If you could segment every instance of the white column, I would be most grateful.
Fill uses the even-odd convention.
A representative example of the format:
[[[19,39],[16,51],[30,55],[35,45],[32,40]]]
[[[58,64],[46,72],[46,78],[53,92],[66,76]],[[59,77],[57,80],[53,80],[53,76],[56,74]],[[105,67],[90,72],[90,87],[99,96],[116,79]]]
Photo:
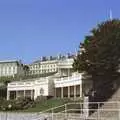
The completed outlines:
[[[82,97],[82,93],[83,89],[82,91],[83,85],[82,86],[82,81],[81,79],[80,88],[80,97]]]
[[[34,87],[34,101],[36,99],[38,95],[38,90],[40,90],[36,87],[35,89]]]
[[[10,98],[10,91],[7,90],[7,100],[11,99]]]
[[[80,97],[82,97],[82,84],[80,84]]]
[[[63,98],[63,87],[61,87],[61,98]]]
[[[25,97],[25,89],[24,91],[24,99]]]
[[[57,89],[56,91],[57,88],[55,88],[54,91],[54,96],[56,99],[56,93]]]
[[[16,101],[18,98],[18,91],[16,91]]]
[[[68,98],[70,98],[70,86],[68,86]]]
[[[76,84],[74,87],[74,98],[76,98]]]

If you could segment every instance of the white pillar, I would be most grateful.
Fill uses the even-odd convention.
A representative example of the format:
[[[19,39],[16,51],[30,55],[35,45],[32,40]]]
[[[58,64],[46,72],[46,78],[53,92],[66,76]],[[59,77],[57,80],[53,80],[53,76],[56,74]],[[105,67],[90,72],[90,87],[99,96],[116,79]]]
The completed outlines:
[[[11,99],[10,98],[10,91],[7,90],[7,100]]]
[[[82,84],[80,84],[80,97],[82,97]]]
[[[24,92],[24,99],[26,97],[25,94],[25,89]]]
[[[61,98],[63,98],[63,87],[61,87]]]
[[[82,86],[82,81],[81,79],[80,88],[80,97],[82,97],[82,92],[83,84]]]
[[[74,87],[74,98],[76,98],[76,84]]]
[[[18,91],[16,91],[16,101],[18,98]]]
[[[36,99],[38,95],[38,91],[39,89],[38,88],[34,88],[34,101]]]
[[[55,88],[54,91],[54,96],[56,99],[56,94],[57,88]]]
[[[68,98],[70,98],[70,86],[68,86]]]

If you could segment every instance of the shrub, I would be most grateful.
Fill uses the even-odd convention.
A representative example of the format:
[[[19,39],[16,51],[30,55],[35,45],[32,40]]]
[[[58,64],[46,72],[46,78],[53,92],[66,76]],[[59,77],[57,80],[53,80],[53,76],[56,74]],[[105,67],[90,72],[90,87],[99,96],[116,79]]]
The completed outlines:
[[[35,104],[33,104],[34,102],[28,98],[20,98],[17,100],[8,100],[10,101],[4,100],[0,100],[0,110],[2,111],[6,111],[17,110],[21,110],[25,109],[29,107],[33,107],[31,106]]]

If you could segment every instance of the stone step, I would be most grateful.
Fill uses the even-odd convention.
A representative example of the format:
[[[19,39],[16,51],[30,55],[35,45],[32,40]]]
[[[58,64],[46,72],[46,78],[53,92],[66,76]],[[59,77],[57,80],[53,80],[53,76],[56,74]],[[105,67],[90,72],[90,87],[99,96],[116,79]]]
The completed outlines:
[[[120,120],[120,115],[119,117],[120,112],[119,114],[120,104],[117,102],[120,102],[120,87],[114,94],[108,101],[109,102],[107,102],[100,107],[100,109],[101,109],[103,110],[99,110],[99,113],[100,117],[105,118],[107,120]],[[98,116],[98,109],[96,112],[91,115],[91,117],[95,118],[96,117]],[[114,102],[115,103],[112,102],[113,100]],[[115,102],[116,100],[116,104]],[[111,108],[111,112],[110,110]],[[117,110],[114,110],[115,109]]]

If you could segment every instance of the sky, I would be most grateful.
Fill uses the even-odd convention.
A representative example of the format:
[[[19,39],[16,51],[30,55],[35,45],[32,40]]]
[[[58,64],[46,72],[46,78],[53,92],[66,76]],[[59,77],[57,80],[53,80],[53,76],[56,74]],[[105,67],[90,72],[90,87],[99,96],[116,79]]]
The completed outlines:
[[[0,60],[15,59],[19,60],[20,59],[25,63],[30,63],[38,59],[42,56],[56,56],[59,54],[75,53],[76,50],[78,50],[80,42],[84,41],[84,36],[90,34],[90,30],[96,26],[96,25],[102,21],[109,19],[109,13],[110,9],[112,10],[113,18],[120,18],[120,1],[118,0],[0,0]]]

